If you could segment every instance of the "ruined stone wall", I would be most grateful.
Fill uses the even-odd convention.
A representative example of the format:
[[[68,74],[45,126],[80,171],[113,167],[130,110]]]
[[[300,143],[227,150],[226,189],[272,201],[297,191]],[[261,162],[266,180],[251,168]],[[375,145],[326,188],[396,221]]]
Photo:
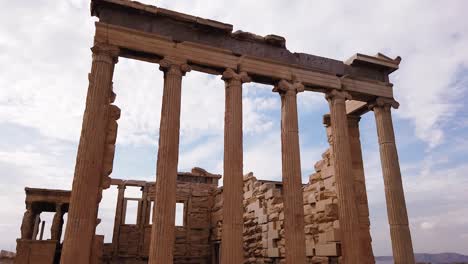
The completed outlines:
[[[314,256],[312,263],[329,263],[328,260],[332,263],[338,263],[338,258],[341,254],[340,249],[339,225],[338,212],[338,203],[335,185],[335,181],[333,163],[330,148],[322,155],[322,159],[314,165],[316,172],[311,175],[309,179],[309,183],[304,187],[304,202],[307,251],[307,256]]]
[[[210,232],[210,212],[213,205],[213,198],[212,193],[215,188],[212,184],[185,182],[178,182],[177,187],[177,202],[184,202],[184,225],[176,227],[176,235],[174,257],[174,263],[210,263],[211,259],[211,249],[209,240]],[[151,230],[151,225],[148,225],[145,234],[145,251],[149,250],[149,246]],[[154,188],[151,188],[149,196],[154,198]]]
[[[244,239],[245,263],[284,263],[285,251],[285,245],[283,220],[284,220],[282,193],[282,182],[277,182],[257,180],[252,173],[244,176]],[[338,263],[340,253],[338,209],[333,165],[330,150],[328,150],[322,155],[323,159],[315,164],[315,172],[310,177],[309,183],[305,184],[303,188],[305,223],[307,263]],[[222,187],[215,194],[211,218],[212,227],[211,238],[213,244],[221,239],[222,215]]]
[[[206,263],[211,263],[212,250],[210,240],[210,221],[211,211],[213,207],[213,194],[217,189],[219,175],[211,174],[200,168],[194,168],[190,173],[178,173],[177,183],[176,198],[177,203],[183,203],[184,207],[183,214],[183,225],[175,227],[174,263],[178,264],[193,263],[203,264]],[[135,261],[139,259],[143,261],[148,259],[152,225],[150,219],[153,201],[154,203],[156,188],[154,182],[130,181],[115,180],[115,185],[128,186],[137,186],[142,187],[142,197],[138,201],[137,224],[125,224],[125,209],[121,210],[122,215],[118,217],[120,223],[116,234],[117,238],[112,242],[118,245],[108,244],[106,248],[115,248],[115,252],[107,251],[105,256],[109,263],[140,263]],[[116,218],[118,215],[120,210],[116,210]]]

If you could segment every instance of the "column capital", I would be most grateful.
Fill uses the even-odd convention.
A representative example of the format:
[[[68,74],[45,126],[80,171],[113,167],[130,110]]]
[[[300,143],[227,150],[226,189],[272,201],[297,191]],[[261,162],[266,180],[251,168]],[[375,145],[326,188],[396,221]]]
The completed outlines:
[[[330,91],[326,92],[325,98],[330,102],[337,100],[342,100],[344,101],[353,99],[352,98],[352,97],[347,91],[341,90],[333,89]]]
[[[120,185],[117,185],[117,189],[126,189],[126,186],[122,184],[118,184]]]
[[[395,100],[393,98],[377,97],[374,101],[369,103],[369,109],[373,111],[375,107],[389,108],[391,107],[395,109],[398,109],[399,107],[399,103]]]
[[[114,64],[118,62],[118,57],[120,53],[120,49],[116,46],[111,45],[103,43],[95,43],[95,45],[90,49],[93,53],[93,60],[105,62],[110,64]]]
[[[296,95],[297,93],[305,91],[304,90],[304,86],[301,82],[297,81],[290,81],[283,79],[277,83],[273,89],[273,92],[277,92],[281,94],[279,95],[286,94],[292,94]]]
[[[61,212],[62,210],[63,203],[57,203],[55,204],[56,210],[55,208],[56,212]]]
[[[359,122],[360,122],[361,118],[360,116],[352,115],[347,115],[348,125],[349,126],[358,126]],[[331,126],[331,119],[330,114],[327,114],[323,115],[323,123],[325,127],[327,127]]]
[[[166,74],[173,74],[177,75],[184,76],[186,73],[191,71],[191,67],[186,63],[186,61],[174,58],[165,57],[165,58],[159,61],[159,62],[160,67],[158,68]]]
[[[356,115],[347,115],[348,125],[348,127],[359,127],[359,123],[361,119],[361,117]]]
[[[251,79],[246,72],[241,71],[243,72],[238,73],[231,68],[227,68],[223,73],[222,76],[222,80],[227,81],[225,82],[238,81],[242,83],[246,83],[251,82]]]

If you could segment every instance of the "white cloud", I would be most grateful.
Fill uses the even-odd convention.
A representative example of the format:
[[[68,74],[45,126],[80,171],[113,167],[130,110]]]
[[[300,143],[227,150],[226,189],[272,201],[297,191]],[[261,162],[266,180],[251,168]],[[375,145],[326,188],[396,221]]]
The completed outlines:
[[[425,221],[426,222],[422,222],[420,225],[421,229],[425,229],[428,230],[434,228],[435,224],[435,223]]]
[[[223,137],[219,136],[211,137],[205,141],[193,146],[180,154],[179,161],[179,171],[190,171],[194,167],[201,167],[212,173],[222,174],[223,148]]]
[[[247,145],[244,149],[244,172],[248,174],[251,170],[258,179],[281,180],[281,153],[280,134],[280,130],[276,129],[267,134],[251,145]]]

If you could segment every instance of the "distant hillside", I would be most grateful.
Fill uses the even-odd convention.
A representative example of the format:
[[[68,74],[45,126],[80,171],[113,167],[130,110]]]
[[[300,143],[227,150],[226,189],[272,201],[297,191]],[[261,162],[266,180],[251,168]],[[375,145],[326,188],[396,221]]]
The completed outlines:
[[[468,256],[463,255],[455,253],[443,253],[435,254],[419,253],[415,254],[416,261],[421,263],[442,264],[468,264]],[[376,264],[393,264],[393,257],[389,256],[381,256],[376,258]]]

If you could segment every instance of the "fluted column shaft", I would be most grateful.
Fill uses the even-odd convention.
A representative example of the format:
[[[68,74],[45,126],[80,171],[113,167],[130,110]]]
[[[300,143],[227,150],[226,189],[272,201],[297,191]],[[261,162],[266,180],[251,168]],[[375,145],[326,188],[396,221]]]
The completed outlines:
[[[223,217],[222,236],[221,263],[226,264],[235,264],[244,263],[243,237],[243,151],[242,112],[242,83],[250,81],[246,73],[237,73],[231,69],[227,69],[223,74],[222,78],[225,82],[225,115],[224,138],[224,156],[223,191]]]
[[[305,247],[304,216],[300,156],[298,128],[297,99],[297,93],[304,91],[304,86],[298,82],[291,83],[282,79],[275,87],[274,91],[280,92],[282,105],[281,110],[281,139],[282,161],[283,194],[284,208],[284,223],[285,237],[286,263],[305,264]]]
[[[124,185],[117,185],[118,191],[116,207],[116,210],[114,222],[114,227],[112,240],[113,246],[113,255],[117,257],[119,250],[119,239],[120,227],[122,223],[122,215],[124,203],[124,198],[126,186]]]
[[[51,227],[51,239],[53,240],[57,240],[59,243],[62,234],[63,218],[63,213],[62,204],[57,204],[56,207],[56,211],[54,215]]]
[[[410,264],[415,263],[411,237],[408,222],[408,218],[400,169],[398,155],[396,146],[391,114],[391,107],[397,108],[399,106],[397,102],[390,99],[378,98],[375,103],[370,106],[374,112],[376,121],[380,151],[382,169],[384,180],[385,192],[387,204],[387,212],[389,221],[392,244],[393,255],[395,264]]]
[[[344,263],[349,264],[361,264],[365,262],[360,258],[361,252],[361,247],[360,243],[356,243],[360,236],[359,227],[359,221],[354,190],[354,181],[352,167],[352,160],[350,148],[345,101],[350,98],[348,93],[336,90],[333,90],[326,95],[330,108],[330,114],[332,130],[332,140],[334,163],[337,193],[338,197],[338,206],[341,234],[341,244]]]
[[[41,219],[40,216],[40,212],[39,212],[35,214],[34,225],[33,229],[32,240],[37,240],[37,236],[40,230]]]
[[[156,189],[154,210],[149,259],[149,264],[166,264],[173,263],[173,255],[175,236],[176,185],[179,148],[180,113],[181,109],[181,87],[182,77],[186,72],[190,70],[189,66],[180,62],[168,59],[160,60],[160,68],[164,73],[164,83],[162,105],[159,138],[159,145],[157,163]]]
[[[98,44],[92,48],[93,54],[93,59],[91,72],[89,75],[89,84],[79,146],[77,156],[68,217],[67,225],[61,259],[61,264],[85,264],[89,263],[90,256],[93,238],[95,233],[97,214],[97,206],[99,202],[102,177],[102,167],[107,129],[109,106],[112,95],[112,81],[114,66],[117,61],[118,49],[104,45]]]
[[[148,185],[145,185],[141,187],[142,194],[141,209],[141,210],[139,214],[141,216],[138,223],[140,230],[141,234],[145,234],[145,226],[148,222],[148,217],[147,212],[149,212],[148,209],[148,193],[149,189]],[[145,236],[141,235],[140,234],[139,248],[139,254],[143,252],[144,250],[144,242]]]
[[[348,116],[348,128],[353,170],[354,178],[354,185],[356,204],[358,210],[358,214],[360,230],[360,239],[362,255],[365,264],[375,264],[371,241],[369,211],[366,187],[361,144],[360,139],[359,122],[361,118],[357,116]]]

